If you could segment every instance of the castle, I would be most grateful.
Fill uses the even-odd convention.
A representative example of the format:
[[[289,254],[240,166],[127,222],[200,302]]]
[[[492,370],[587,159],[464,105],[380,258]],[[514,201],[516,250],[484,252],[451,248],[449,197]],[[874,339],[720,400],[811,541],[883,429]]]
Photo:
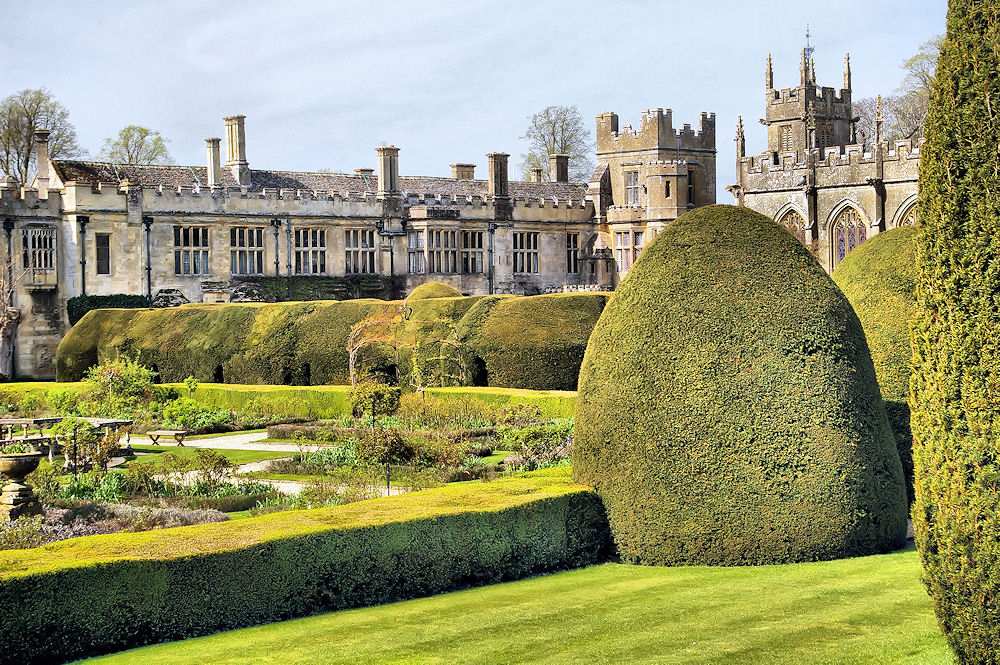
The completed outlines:
[[[303,298],[399,297],[427,279],[448,282],[466,294],[527,293],[614,288],[651,237],[687,209],[715,202],[715,115],[702,114],[698,130],[686,125],[675,131],[669,109],[644,111],[639,129],[623,126],[612,112],[597,117],[597,166],[589,183],[568,182],[568,156],[551,154],[548,178],[538,169],[527,182],[510,181],[507,153],[489,153],[486,179],[476,179],[474,164],[452,163],[452,177],[401,176],[399,149],[391,145],[376,148],[376,168],[358,168],[352,173],[311,173],[250,168],[245,116],[225,117],[225,162],[220,138],[206,138],[206,163],[196,166],[146,166],[48,158],[48,131],[34,133],[37,174],[30,188],[0,180],[0,208],[5,234],[0,253],[6,266],[5,311],[0,328],[0,376],[53,378],[55,349],[69,324],[66,301],[80,295],[146,295],[155,305]]]
[[[815,63],[809,47],[801,55],[799,85],[793,88],[775,89],[772,61],[768,55],[765,73],[765,117],[760,121],[767,127],[768,148],[758,156],[746,156],[744,126],[740,117],[736,135],[736,183],[728,187],[739,205],[749,207],[781,223],[810,249],[829,273],[850,251],[870,237],[887,229],[916,225],[919,145],[907,140],[890,144],[881,140],[881,111],[876,111],[876,137],[869,148],[857,144],[852,104],[852,78],[849,55],[845,57],[841,90],[816,84]]]

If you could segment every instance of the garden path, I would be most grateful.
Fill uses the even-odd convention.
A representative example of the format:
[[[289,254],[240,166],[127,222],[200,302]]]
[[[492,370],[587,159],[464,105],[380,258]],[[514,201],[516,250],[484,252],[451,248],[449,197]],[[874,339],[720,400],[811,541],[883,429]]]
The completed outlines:
[[[268,436],[266,432],[240,432],[196,439],[190,438],[185,440],[184,447],[193,448],[204,448],[257,451],[297,452],[301,450],[312,451],[318,450],[320,446],[314,445],[306,445],[302,446],[292,443],[264,443]],[[132,442],[139,445],[151,445],[152,441],[147,437],[136,435],[131,438]],[[165,447],[176,446],[176,442],[161,439],[159,444]]]

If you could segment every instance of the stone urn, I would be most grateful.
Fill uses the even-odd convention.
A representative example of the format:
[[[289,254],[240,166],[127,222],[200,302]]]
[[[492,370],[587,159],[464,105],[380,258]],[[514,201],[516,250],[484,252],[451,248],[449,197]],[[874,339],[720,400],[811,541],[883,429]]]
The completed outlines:
[[[36,451],[27,453],[0,453],[0,476],[3,480],[3,484],[0,490],[0,520],[6,520],[10,521],[26,515],[43,515],[43,509],[32,489],[25,481],[25,477],[36,469],[42,457],[42,452]]]

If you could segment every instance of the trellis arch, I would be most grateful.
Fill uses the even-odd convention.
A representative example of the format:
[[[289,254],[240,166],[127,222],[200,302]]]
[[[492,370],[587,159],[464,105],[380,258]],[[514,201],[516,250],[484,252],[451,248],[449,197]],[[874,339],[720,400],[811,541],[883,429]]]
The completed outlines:
[[[834,207],[828,219],[828,232],[830,251],[830,264],[832,270],[849,253],[868,238],[870,225],[867,217],[859,206],[854,201],[844,200]]]

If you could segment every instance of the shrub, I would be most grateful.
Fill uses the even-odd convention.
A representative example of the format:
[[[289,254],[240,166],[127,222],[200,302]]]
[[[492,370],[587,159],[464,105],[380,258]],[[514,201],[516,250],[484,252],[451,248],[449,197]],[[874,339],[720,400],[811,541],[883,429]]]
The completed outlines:
[[[1000,469],[998,387],[1000,383],[1000,348],[997,344],[1000,316],[996,301],[1000,286],[1000,192],[997,181],[1000,170],[1000,90],[995,79],[1000,68],[1000,4],[980,0],[950,0],[945,36],[933,85],[920,166],[917,293],[918,311],[914,327],[911,396],[915,481],[914,528],[927,586],[934,600],[937,616],[960,663],[995,664],[1000,650]]]
[[[143,295],[113,294],[115,295],[83,295],[72,297],[67,300],[67,311],[70,325],[74,325],[93,309],[114,308],[145,308],[150,306],[149,299]]]
[[[809,253],[796,239],[766,217],[740,207],[710,206],[687,213],[662,232],[633,267],[596,326],[581,372],[573,458],[576,479],[595,486],[604,501],[619,551],[624,560],[649,564],[754,564],[823,559],[888,551],[906,543],[906,503],[902,474],[861,326],[845,298]]]
[[[0,520],[0,550],[25,549],[37,547],[47,542],[44,526],[44,517],[39,516],[25,516],[12,521]]]
[[[370,380],[360,382],[354,385],[351,390],[352,415],[361,418],[369,418],[394,414],[399,409],[401,390],[397,387]]]
[[[360,439],[357,445],[357,456],[360,463],[364,465],[372,465],[401,464],[409,462],[414,459],[415,453],[413,448],[400,434],[398,430],[392,429],[377,428],[364,434]]]
[[[182,397],[165,404],[161,414],[161,423],[163,427],[170,429],[183,429],[198,432],[211,432],[228,430],[233,420],[232,415],[228,411],[209,407],[189,397]]]
[[[553,474],[483,483],[462,484],[331,508],[283,512],[243,520],[140,533],[97,536],[35,549],[0,553],[0,607],[18,608],[7,615],[0,639],[0,652],[13,663],[61,662],[83,656],[329,610],[366,605],[443,592],[450,589],[519,578],[549,570],[592,564],[604,556],[608,532],[599,500],[588,489],[569,483],[564,476]]]
[[[473,356],[472,365],[480,368],[478,385],[501,386],[547,390],[572,390],[576,388],[580,365],[590,335],[608,299],[608,294],[556,294],[513,298],[485,297],[469,310],[458,326],[458,335]]]
[[[863,327],[888,417],[894,433],[906,483],[909,502],[913,500],[912,440],[909,409],[906,402],[909,382],[911,353],[909,335],[915,308],[914,282],[916,274],[915,260],[916,230],[912,228],[897,228],[877,235],[850,253],[834,270],[832,277],[852,305]]]
[[[411,293],[406,297],[407,302],[426,299],[456,297],[461,297],[462,293],[454,287],[443,282],[437,281],[430,281],[419,285],[411,291]]]
[[[550,466],[562,464],[569,459],[573,440],[573,421],[567,419],[549,423],[501,428],[500,433],[499,449],[512,451],[516,453],[509,461],[508,466],[521,470],[529,471]]]

